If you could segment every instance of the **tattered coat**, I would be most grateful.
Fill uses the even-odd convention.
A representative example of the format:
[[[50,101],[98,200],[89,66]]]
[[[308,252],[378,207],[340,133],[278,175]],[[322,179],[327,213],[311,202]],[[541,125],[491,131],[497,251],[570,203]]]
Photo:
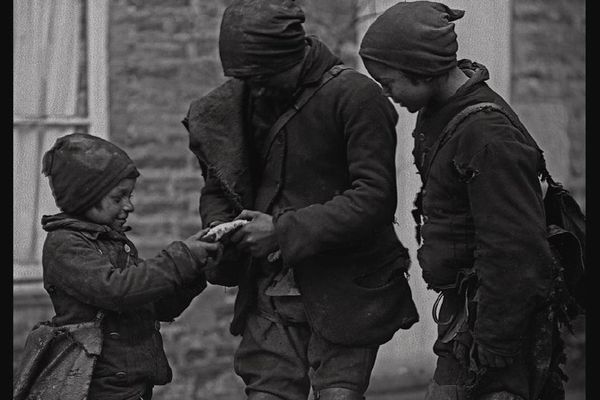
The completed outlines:
[[[206,287],[206,281],[188,248],[181,242],[173,242],[156,257],[144,261],[138,258],[135,246],[124,234],[113,230],[106,226],[80,220],[64,214],[43,217],[43,227],[48,233],[43,250],[43,284],[51,299],[55,312],[52,323],[55,327],[95,320],[98,310],[104,310],[102,349],[95,366],[90,387],[89,399],[111,399],[138,398],[148,385],[165,384],[171,380],[172,374],[163,349],[159,321],[172,321],[189,305],[192,299]]]
[[[230,80],[204,97],[192,103],[185,122],[190,132],[190,148],[198,157],[206,183],[201,193],[200,210],[204,224],[234,219],[243,208],[257,210],[273,215],[283,263],[293,268],[308,318],[313,329],[331,342],[351,345],[383,343],[391,338],[396,330],[409,328],[418,318],[405,276],[409,261],[407,249],[399,242],[393,228],[396,199],[395,155],[397,114],[378,86],[369,78],[352,70],[345,70],[326,84],[279,130],[265,156],[256,162],[250,148],[247,116],[248,94],[242,81]],[[242,332],[246,312],[253,307],[256,288],[254,265],[242,262],[238,266],[240,275],[235,314],[231,329],[235,335]],[[315,64],[306,88],[319,83],[322,76],[340,61],[330,53]]]
[[[455,286],[459,271],[473,268],[478,280],[474,339],[488,349],[501,355],[515,355],[528,338],[534,314],[549,296],[553,259],[548,242],[541,186],[538,175],[543,165],[542,156],[536,145],[515,127],[506,116],[498,112],[478,112],[459,125],[451,139],[440,148],[428,172],[428,178],[422,192],[423,243],[418,252],[419,263],[423,271],[423,277],[430,287],[437,290]],[[460,65],[470,78],[449,100],[420,111],[413,135],[415,139],[414,157],[422,178],[431,155],[429,151],[444,127],[456,114],[467,106],[482,102],[492,102],[501,106],[518,119],[511,107],[484,82],[490,77],[484,66],[464,60]]]

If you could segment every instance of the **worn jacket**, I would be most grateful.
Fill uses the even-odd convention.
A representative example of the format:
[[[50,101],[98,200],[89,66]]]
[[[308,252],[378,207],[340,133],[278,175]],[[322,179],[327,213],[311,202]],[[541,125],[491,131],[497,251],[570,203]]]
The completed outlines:
[[[293,268],[308,318],[314,330],[332,342],[346,344],[378,344],[389,340],[399,328],[409,328],[418,318],[404,274],[409,264],[408,252],[397,239],[393,227],[396,197],[395,156],[397,114],[378,86],[369,78],[352,70],[346,70],[328,82],[281,128],[261,158],[251,152],[248,112],[249,94],[241,81],[231,80],[191,105],[186,121],[190,134],[190,148],[198,156],[206,183],[201,193],[200,211],[204,224],[232,219],[244,208],[257,210],[274,215],[274,223],[283,263]],[[254,266],[240,262],[241,275],[234,319],[230,328],[235,335],[242,332],[245,313],[253,307],[256,287]],[[341,63],[321,42],[311,40],[312,61],[302,80],[302,90],[318,84],[330,68]]]
[[[168,383],[173,376],[164,352],[159,321],[172,321],[189,305],[192,299],[206,287],[206,283],[197,263],[183,242],[173,242],[156,257],[144,261],[138,258],[135,246],[123,233],[115,231],[106,226],[80,220],[64,214],[51,215],[42,218],[43,227],[48,233],[43,250],[43,277],[44,287],[51,299],[55,312],[52,323],[57,326],[95,320],[98,310],[104,310],[102,352],[96,363],[88,399],[137,399],[148,385],[158,385]]]
[[[459,125],[451,139],[440,148],[428,172],[428,179],[422,190],[423,243],[417,253],[425,280],[431,288],[438,290],[455,286],[458,271],[473,268],[478,280],[476,316],[474,339],[491,351],[504,355],[514,355],[526,338],[534,312],[548,296],[551,285],[551,269],[553,260],[546,236],[546,227],[541,187],[538,176],[543,164],[542,156],[536,145],[511,124],[507,117],[498,112],[478,112]],[[484,82],[490,77],[485,67],[464,59],[459,65],[470,78],[451,98],[441,104],[435,104],[421,111],[413,135],[415,139],[414,157],[417,167],[423,178],[430,155],[429,151],[444,127],[456,114],[467,106],[481,102],[495,102],[517,118],[510,106]]]

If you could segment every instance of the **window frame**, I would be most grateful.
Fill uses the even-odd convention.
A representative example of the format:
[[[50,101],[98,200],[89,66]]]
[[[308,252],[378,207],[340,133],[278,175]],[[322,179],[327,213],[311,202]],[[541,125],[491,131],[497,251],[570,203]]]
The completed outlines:
[[[87,117],[43,118],[34,118],[19,116],[13,116],[13,125],[20,126],[30,126],[41,129],[54,126],[88,126],[88,132],[108,140],[109,111],[108,96],[108,44],[109,0],[81,0],[86,1],[85,8],[87,49],[86,53],[87,73],[87,107],[88,113]],[[42,271],[41,260],[37,260],[33,263],[22,263],[13,258],[13,294],[31,295],[43,290],[42,281]],[[37,246],[43,246],[43,240],[39,240]]]

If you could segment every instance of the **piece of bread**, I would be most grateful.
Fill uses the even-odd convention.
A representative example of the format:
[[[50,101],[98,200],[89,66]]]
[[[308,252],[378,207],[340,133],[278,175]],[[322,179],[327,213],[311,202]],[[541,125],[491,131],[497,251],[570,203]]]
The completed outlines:
[[[210,229],[201,239],[208,242],[216,242],[221,240],[222,238],[238,229],[249,222],[248,220],[242,220],[240,219],[220,224]]]

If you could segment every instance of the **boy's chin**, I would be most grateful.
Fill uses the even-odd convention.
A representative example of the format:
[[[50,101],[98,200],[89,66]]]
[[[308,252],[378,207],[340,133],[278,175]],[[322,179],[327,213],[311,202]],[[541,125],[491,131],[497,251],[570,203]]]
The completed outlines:
[[[123,231],[129,228],[129,227],[126,226],[127,221],[125,220],[118,220],[114,222],[109,226],[114,230],[119,231]]]

